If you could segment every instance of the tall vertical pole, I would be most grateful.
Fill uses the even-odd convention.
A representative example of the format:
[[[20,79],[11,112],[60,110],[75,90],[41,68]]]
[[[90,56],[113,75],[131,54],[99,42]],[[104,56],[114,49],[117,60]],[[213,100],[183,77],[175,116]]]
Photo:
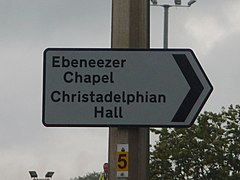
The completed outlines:
[[[150,0],[112,0],[112,48],[150,48],[150,32],[149,26],[150,14]],[[128,128],[122,127],[110,127],[109,130],[109,180],[113,180],[117,179],[117,144],[129,144],[129,164],[128,177],[121,178],[121,180],[129,179],[130,180],[149,180],[149,128],[144,128],[132,127]]]
[[[168,22],[169,8],[171,6],[167,5],[163,5],[162,7],[164,8],[164,35],[163,40],[164,38],[163,48],[166,49],[168,48]]]

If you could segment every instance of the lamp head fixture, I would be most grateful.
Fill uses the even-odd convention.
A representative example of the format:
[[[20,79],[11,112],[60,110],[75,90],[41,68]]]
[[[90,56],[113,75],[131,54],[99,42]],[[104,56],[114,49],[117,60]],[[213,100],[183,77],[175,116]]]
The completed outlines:
[[[29,171],[29,173],[32,179],[33,178],[37,178],[38,176],[36,172],[37,171]]]
[[[196,0],[191,0],[188,2],[188,6],[190,6],[196,2]]]
[[[157,0],[151,0],[151,1],[153,5],[157,5],[158,4]]]

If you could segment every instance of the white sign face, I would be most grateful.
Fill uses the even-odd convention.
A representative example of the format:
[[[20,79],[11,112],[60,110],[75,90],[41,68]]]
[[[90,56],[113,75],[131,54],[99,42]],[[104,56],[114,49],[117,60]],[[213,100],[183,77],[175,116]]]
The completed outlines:
[[[124,49],[83,49],[61,48],[49,48],[44,51],[43,116],[43,124],[46,126],[145,126],[160,127],[189,126],[193,123],[210,94],[213,88],[191,49],[142,49],[138,50]]]

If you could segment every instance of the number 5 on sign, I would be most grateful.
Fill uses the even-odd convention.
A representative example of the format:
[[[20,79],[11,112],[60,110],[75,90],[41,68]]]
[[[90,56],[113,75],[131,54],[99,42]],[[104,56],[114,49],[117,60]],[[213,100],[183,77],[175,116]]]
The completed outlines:
[[[118,152],[118,171],[128,171],[128,152]]]
[[[117,177],[128,177],[128,163],[129,165],[128,158],[129,160],[128,155],[128,144],[118,144],[117,147]]]

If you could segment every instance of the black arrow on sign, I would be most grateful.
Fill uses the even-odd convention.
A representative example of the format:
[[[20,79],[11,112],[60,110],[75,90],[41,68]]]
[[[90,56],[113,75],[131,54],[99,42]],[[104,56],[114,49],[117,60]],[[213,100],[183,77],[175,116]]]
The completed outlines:
[[[202,84],[196,74],[194,70],[188,60],[188,59],[185,54],[173,54],[173,56],[175,60],[182,72],[190,87],[190,89],[187,95],[183,101],[181,105],[173,118],[172,122],[184,122],[191,111],[191,110],[199,97],[201,94],[204,88]]]

